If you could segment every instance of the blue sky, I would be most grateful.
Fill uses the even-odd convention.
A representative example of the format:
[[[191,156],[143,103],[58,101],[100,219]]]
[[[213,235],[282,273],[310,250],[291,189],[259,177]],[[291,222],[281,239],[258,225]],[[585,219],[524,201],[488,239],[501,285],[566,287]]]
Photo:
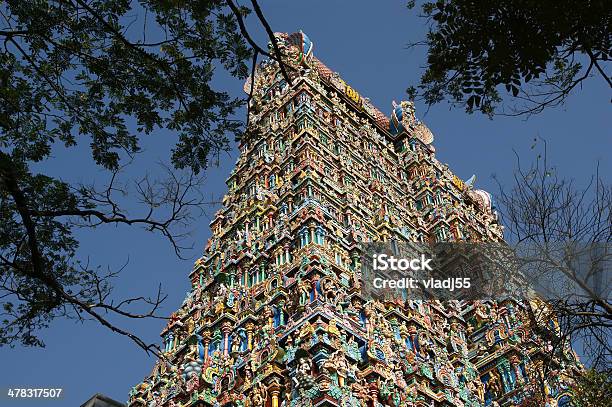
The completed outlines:
[[[513,149],[525,157],[534,156],[531,147],[534,137],[541,136],[549,141],[549,156],[561,175],[583,184],[593,173],[596,162],[600,160],[600,171],[609,183],[612,163],[608,156],[612,150],[609,121],[609,91],[602,79],[595,78],[588,81],[569,98],[565,106],[547,111],[526,121],[520,118],[497,118],[490,120],[480,115],[469,115],[444,103],[433,107],[424,115],[426,108],[417,103],[417,115],[433,130],[438,158],[464,179],[477,174],[476,187],[494,192],[496,188],[490,176],[495,173],[503,183],[509,183],[516,164]],[[426,29],[424,20],[418,17],[419,10],[407,10],[404,2],[328,1],[300,2],[262,1],[262,7],[274,31],[292,32],[301,29],[314,41],[314,54],[384,112],[390,112],[392,100],[401,101],[408,86],[417,82],[425,62],[425,49],[406,49],[406,43],[422,40]],[[149,373],[154,361],[127,339],[112,333],[92,322],[80,323],[58,320],[42,334],[47,349],[20,348],[0,348],[0,388],[4,394],[7,387],[62,387],[65,396],[62,400],[44,402],[49,406],[78,406],[97,391],[121,401],[126,401],[129,390]],[[169,295],[163,311],[169,314],[179,306],[189,287],[187,276],[194,260],[201,252],[209,236],[209,218],[203,217],[194,223],[192,260],[178,260],[170,246],[162,237],[126,227],[109,227],[81,233],[81,253],[93,262],[118,268],[129,259],[129,264],[116,283],[116,297],[153,294],[160,282]],[[68,180],[86,182],[104,177],[104,173],[90,164],[86,145],[68,151],[56,150],[53,159],[40,169]],[[175,140],[171,134],[158,134],[143,141],[146,151],[131,170],[136,175],[152,167],[155,160],[169,160],[169,148]],[[206,195],[219,196],[225,192],[224,182],[237,158],[235,148],[231,154],[220,156],[220,166],[207,171]],[[157,341],[164,321],[123,321],[123,325],[151,341]],[[216,85],[235,95],[241,94],[242,82],[220,76]],[[252,15],[248,19],[249,27],[261,44],[265,44],[265,36]],[[43,405],[39,402],[21,401],[15,405]],[[13,405],[5,403],[0,396],[0,405]]]

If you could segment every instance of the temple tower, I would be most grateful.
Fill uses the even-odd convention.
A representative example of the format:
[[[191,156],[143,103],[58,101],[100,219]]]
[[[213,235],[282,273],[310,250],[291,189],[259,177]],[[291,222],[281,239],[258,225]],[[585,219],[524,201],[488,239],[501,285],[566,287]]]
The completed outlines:
[[[416,117],[412,102],[395,103],[389,118],[314,56],[312,43],[304,33],[277,34],[292,83],[288,84],[275,61],[264,61],[244,86],[252,95],[249,108],[249,128],[240,143],[240,156],[227,181],[228,191],[211,225],[212,235],[189,277],[194,286],[161,334],[165,360],[158,361],[149,377],[131,391],[129,406],[240,406],[244,407],[373,406],[477,406],[518,404],[529,392],[529,385],[539,381],[538,365],[544,356],[544,342],[530,334],[529,304],[518,302],[422,302],[409,300],[391,303],[365,298],[360,290],[361,243],[376,241],[427,242],[450,241],[500,241],[504,238],[489,194],[464,181],[436,159],[432,132]],[[556,378],[546,378],[547,396],[554,403],[563,398],[563,384]]]

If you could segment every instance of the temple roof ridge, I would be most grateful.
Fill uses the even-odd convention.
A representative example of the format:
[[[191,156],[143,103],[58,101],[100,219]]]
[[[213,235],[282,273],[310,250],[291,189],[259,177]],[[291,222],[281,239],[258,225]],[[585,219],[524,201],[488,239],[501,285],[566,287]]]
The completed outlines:
[[[371,103],[370,99],[361,95],[358,91],[345,82],[341,77],[339,73],[332,70],[313,54],[314,44],[306,34],[300,30],[291,34],[279,32],[274,33],[278,43],[279,47],[286,57],[286,63],[294,67],[303,67],[314,69],[322,79],[350,100],[360,109],[370,116],[378,126],[394,139],[403,133],[409,134],[421,140],[426,144],[431,144],[434,139],[433,134],[425,124],[416,118],[414,105],[413,101],[392,102],[393,109],[389,117],[379,109]],[[250,80],[245,85],[245,91],[249,90],[247,86]]]

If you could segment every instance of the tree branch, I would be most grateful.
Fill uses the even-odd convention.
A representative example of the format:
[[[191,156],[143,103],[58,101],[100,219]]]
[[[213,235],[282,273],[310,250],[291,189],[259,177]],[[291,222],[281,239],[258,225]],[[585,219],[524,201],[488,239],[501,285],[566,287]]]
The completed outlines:
[[[285,69],[285,65],[283,61],[282,54],[278,45],[277,40],[269,24],[265,18],[261,9],[256,0],[250,0],[253,6],[256,14],[264,27],[268,35],[271,42],[276,55],[276,59],[279,63],[280,68],[283,76],[289,85],[292,85],[292,82],[288,74]]]

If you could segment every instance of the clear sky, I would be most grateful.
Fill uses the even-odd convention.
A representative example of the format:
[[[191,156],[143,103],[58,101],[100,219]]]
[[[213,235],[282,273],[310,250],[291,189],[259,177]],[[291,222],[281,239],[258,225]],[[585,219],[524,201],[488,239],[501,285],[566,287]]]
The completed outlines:
[[[433,107],[424,115],[426,108],[417,103],[417,115],[433,130],[438,158],[464,179],[477,174],[476,188],[496,191],[491,175],[496,174],[501,181],[509,183],[516,164],[513,149],[526,157],[534,156],[530,148],[535,136],[545,137],[549,143],[549,156],[562,176],[584,183],[594,171],[596,161],[600,161],[600,171],[609,183],[612,166],[611,153],[609,89],[600,78],[593,78],[572,96],[564,107],[547,111],[526,121],[520,118],[497,118],[490,120],[481,115],[469,115],[444,103]],[[382,112],[390,112],[392,100],[400,101],[405,95],[405,89],[418,80],[425,61],[425,49],[406,49],[406,44],[422,40],[426,29],[424,19],[418,17],[419,10],[407,10],[404,1],[271,1],[260,1],[268,20],[275,31],[293,32],[302,29],[314,43],[314,54],[364,96],[369,98]],[[127,339],[112,333],[92,322],[80,323],[58,320],[41,335],[47,345],[46,349],[26,348],[0,348],[0,388],[4,392],[7,387],[62,387],[65,395],[63,400],[7,403],[0,396],[0,405],[39,406],[78,406],[98,391],[120,401],[127,400],[129,390],[149,373],[155,361]],[[129,264],[117,282],[116,296],[153,295],[160,281],[169,295],[163,311],[169,314],[180,306],[189,287],[187,275],[209,236],[209,218],[203,217],[194,223],[192,260],[178,260],[166,240],[138,229],[108,227],[82,233],[81,253],[95,263],[117,268],[129,259]],[[91,165],[87,146],[68,151],[56,150],[54,160],[42,167],[42,171],[60,175],[68,180],[85,182],[102,177],[103,173]],[[169,146],[176,142],[172,134],[158,134],[145,141],[146,151],[131,170],[136,177],[159,159],[169,161]],[[237,158],[235,148],[231,155],[220,156],[220,167],[209,170],[206,194],[219,197],[225,193],[225,180]],[[121,322],[146,339],[159,342],[159,333],[165,324],[160,320]],[[241,95],[242,82],[228,78],[219,78],[217,85],[236,95]],[[248,19],[249,26],[260,43],[265,44],[265,37],[251,15]]]

